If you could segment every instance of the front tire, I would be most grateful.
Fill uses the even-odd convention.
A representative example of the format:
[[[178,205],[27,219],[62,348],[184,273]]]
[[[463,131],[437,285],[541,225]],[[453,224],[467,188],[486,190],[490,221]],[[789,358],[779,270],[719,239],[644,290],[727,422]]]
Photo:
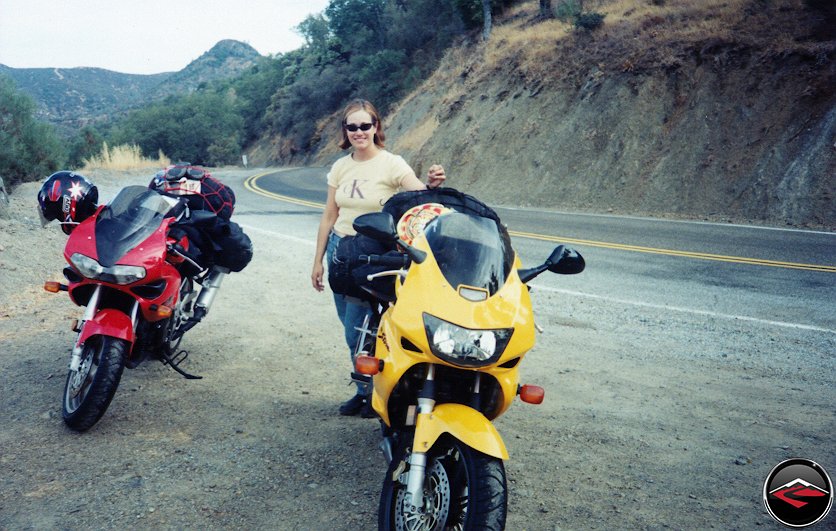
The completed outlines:
[[[400,531],[461,530],[504,530],[507,511],[507,489],[505,472],[502,460],[483,454],[449,436],[438,441],[428,456],[424,486],[424,511],[420,514],[412,514],[405,508],[404,497],[406,490],[405,480],[408,467],[402,469],[404,463],[408,462],[410,451],[401,444],[387,472],[380,499],[379,516],[379,529]]]
[[[69,428],[81,432],[90,428],[103,416],[116,392],[124,369],[125,359],[129,343],[123,340],[105,336],[95,336],[87,339],[81,355],[81,363],[77,371],[69,371],[64,391],[62,414],[64,421]]]

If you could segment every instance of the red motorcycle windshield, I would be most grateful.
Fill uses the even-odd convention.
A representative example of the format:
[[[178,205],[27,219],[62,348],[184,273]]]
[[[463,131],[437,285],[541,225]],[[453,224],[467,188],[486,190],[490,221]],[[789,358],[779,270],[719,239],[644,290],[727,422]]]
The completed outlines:
[[[116,264],[119,259],[150,236],[160,225],[164,217],[177,203],[177,199],[168,197],[141,186],[130,186],[121,190],[113,200],[99,213],[95,227],[96,249],[99,263],[104,267],[110,267]]]
[[[444,277],[455,289],[462,285],[485,289],[493,296],[505,283],[513,265],[514,254],[507,231],[496,222],[488,218],[474,216],[454,212],[442,215],[426,226],[425,234],[434,257]]]

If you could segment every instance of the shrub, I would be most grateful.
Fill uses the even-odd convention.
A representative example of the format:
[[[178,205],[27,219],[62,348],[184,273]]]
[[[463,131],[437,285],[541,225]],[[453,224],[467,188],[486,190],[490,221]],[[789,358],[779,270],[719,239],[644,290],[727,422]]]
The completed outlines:
[[[561,0],[557,5],[555,9],[555,17],[560,20],[566,22],[577,18],[582,13],[582,6],[580,2],[576,0]]]
[[[239,161],[241,153],[240,143],[235,136],[230,136],[217,139],[207,148],[208,156],[208,162],[210,166],[221,166],[235,164]]]
[[[595,12],[589,12],[585,13],[582,13],[576,16],[574,24],[575,28],[580,29],[588,30],[590,31],[596,29],[602,25],[605,15]]]
[[[52,126],[34,119],[35,104],[32,99],[19,91],[11,79],[0,75],[0,174],[5,180],[6,187],[12,188],[20,183],[39,180],[60,168],[66,162],[66,149],[59,140]]]

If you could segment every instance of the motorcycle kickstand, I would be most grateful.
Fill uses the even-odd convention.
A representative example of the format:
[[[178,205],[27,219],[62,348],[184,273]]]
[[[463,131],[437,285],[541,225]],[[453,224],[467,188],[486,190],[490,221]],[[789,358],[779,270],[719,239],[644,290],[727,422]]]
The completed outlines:
[[[183,376],[187,379],[202,379],[202,376],[191,374],[178,367],[188,357],[188,353],[186,350],[182,350],[172,357],[165,348],[162,353],[162,361],[164,365],[169,365],[174,370]]]

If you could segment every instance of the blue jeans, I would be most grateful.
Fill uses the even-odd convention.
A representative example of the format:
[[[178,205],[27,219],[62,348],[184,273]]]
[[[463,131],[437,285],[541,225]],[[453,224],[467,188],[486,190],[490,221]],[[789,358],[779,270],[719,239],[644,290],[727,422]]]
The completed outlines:
[[[372,310],[368,303],[352,297],[348,297],[341,294],[333,293],[338,316],[343,325],[345,340],[348,347],[353,371],[353,354],[361,335],[358,329],[362,327],[366,316],[372,316]],[[332,231],[329,235],[326,251],[326,260],[329,265],[341,237]],[[371,390],[369,385],[357,382],[357,394],[366,395],[370,394]]]

